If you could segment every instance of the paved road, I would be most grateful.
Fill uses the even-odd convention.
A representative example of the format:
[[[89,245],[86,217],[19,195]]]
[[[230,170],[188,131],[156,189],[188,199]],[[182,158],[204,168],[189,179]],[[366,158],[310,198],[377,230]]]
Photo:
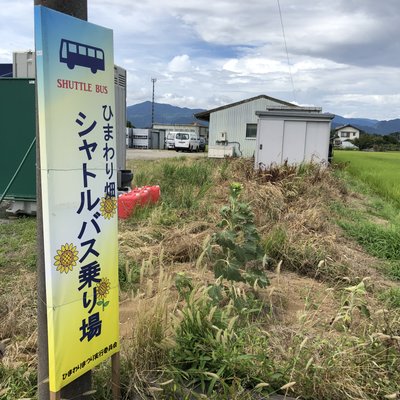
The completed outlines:
[[[154,160],[161,159],[178,157],[183,156],[193,158],[201,158],[207,156],[206,152],[192,153],[188,152],[177,152],[173,150],[153,150],[131,149],[127,149],[127,153],[126,156],[127,160]]]

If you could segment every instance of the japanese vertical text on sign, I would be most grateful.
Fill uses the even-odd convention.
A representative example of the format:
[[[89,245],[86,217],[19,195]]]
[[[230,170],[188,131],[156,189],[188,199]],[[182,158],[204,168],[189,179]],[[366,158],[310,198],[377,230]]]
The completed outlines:
[[[42,194],[46,281],[49,352],[49,382],[51,391],[57,391],[119,350],[117,214],[115,119],[113,44],[112,31],[40,6],[35,6],[35,30]]]

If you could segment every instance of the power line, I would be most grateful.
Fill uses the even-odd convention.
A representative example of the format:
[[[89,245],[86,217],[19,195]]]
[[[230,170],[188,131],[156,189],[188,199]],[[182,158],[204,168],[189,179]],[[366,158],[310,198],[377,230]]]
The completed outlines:
[[[279,0],[277,0],[277,2],[279,13],[284,43],[287,59],[289,74],[291,82],[293,93],[294,100],[296,101],[296,97],[294,83],[292,74],[291,67],[288,50],[287,45],[286,38],[283,21],[281,9]]]

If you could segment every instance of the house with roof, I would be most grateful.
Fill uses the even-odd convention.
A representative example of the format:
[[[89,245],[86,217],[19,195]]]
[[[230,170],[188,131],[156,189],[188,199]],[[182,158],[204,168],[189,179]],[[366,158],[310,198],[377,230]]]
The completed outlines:
[[[223,150],[226,151],[225,155],[237,155],[245,157],[255,157],[258,117],[255,112],[262,111],[266,111],[268,107],[297,108],[295,104],[264,95],[254,97],[195,114],[195,118],[209,122],[209,153],[212,146],[225,145]]]
[[[360,137],[360,130],[356,127],[350,124],[346,124],[348,125],[340,126],[335,129],[334,146],[339,147],[343,147],[345,142],[346,143],[350,140],[359,139]]]

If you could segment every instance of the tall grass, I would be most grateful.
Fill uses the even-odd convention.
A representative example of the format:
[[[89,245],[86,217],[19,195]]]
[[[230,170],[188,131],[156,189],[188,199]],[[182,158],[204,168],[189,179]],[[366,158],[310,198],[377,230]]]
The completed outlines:
[[[347,163],[346,169],[349,174],[367,184],[372,191],[388,200],[392,201],[398,206],[400,206],[400,171],[399,167],[400,163],[400,152],[367,152],[345,151],[335,150],[334,157],[334,161],[338,163]]]
[[[0,363],[0,400],[12,400],[24,398],[27,399],[34,398],[35,394],[36,394],[37,382],[36,370],[31,368],[27,365],[19,365],[12,367],[8,367]]]
[[[23,269],[27,268],[31,270],[35,270],[36,264],[36,219],[31,217],[20,217],[8,223],[0,223],[0,278],[4,272],[4,279],[7,279],[7,276],[13,276],[14,272]],[[8,274],[11,270],[13,274]]]
[[[158,215],[158,223],[168,226],[180,221],[182,216],[186,217],[191,214],[193,217],[193,210],[198,210],[213,183],[213,161],[206,159],[199,160],[194,163],[183,157],[160,162],[155,162],[149,165],[138,164],[130,163],[135,172],[132,186],[155,185],[159,185],[161,192],[161,205],[162,213]],[[143,214],[144,210],[137,210],[138,215]]]
[[[136,163],[134,186],[157,184],[161,186],[161,201],[156,205],[142,209],[120,224],[121,337],[122,395],[124,400],[150,399],[253,399],[275,391],[307,399],[332,400],[348,398],[367,400],[395,396],[399,380],[399,294],[397,290],[382,290],[394,285],[386,279],[377,294],[374,285],[356,293],[357,285],[342,290],[349,281],[358,283],[366,273],[365,265],[371,258],[348,238],[353,237],[372,251],[380,243],[379,258],[397,254],[395,230],[386,219],[395,218],[396,212],[383,200],[362,204],[360,198],[351,195],[329,170],[313,165],[297,168],[286,165],[259,172],[254,171],[252,162],[247,160],[191,160],[179,159]],[[35,396],[35,387],[31,379],[35,372],[35,328],[32,324],[35,309],[34,272],[16,273],[22,266],[34,262],[34,221],[19,219],[14,227],[0,226],[2,251],[0,278],[8,276],[0,294],[0,340],[12,338],[0,368],[0,397],[6,393],[6,400]],[[266,288],[244,282],[225,283],[213,277],[213,257],[207,257],[207,245],[223,219],[219,211],[227,203],[229,184],[234,181],[243,184],[243,199],[254,211],[254,227],[259,234],[265,259],[248,267],[262,268],[272,285]],[[105,364],[94,370],[97,400],[110,398],[109,367]],[[239,222],[227,236],[246,240]],[[212,251],[220,252],[224,244],[214,242]],[[385,220],[375,226],[366,216]],[[333,223],[336,218],[347,228],[343,230]],[[354,203],[363,209],[357,213],[351,210]],[[378,283],[382,279],[377,271],[374,280]],[[386,231],[394,234],[389,242]]]

